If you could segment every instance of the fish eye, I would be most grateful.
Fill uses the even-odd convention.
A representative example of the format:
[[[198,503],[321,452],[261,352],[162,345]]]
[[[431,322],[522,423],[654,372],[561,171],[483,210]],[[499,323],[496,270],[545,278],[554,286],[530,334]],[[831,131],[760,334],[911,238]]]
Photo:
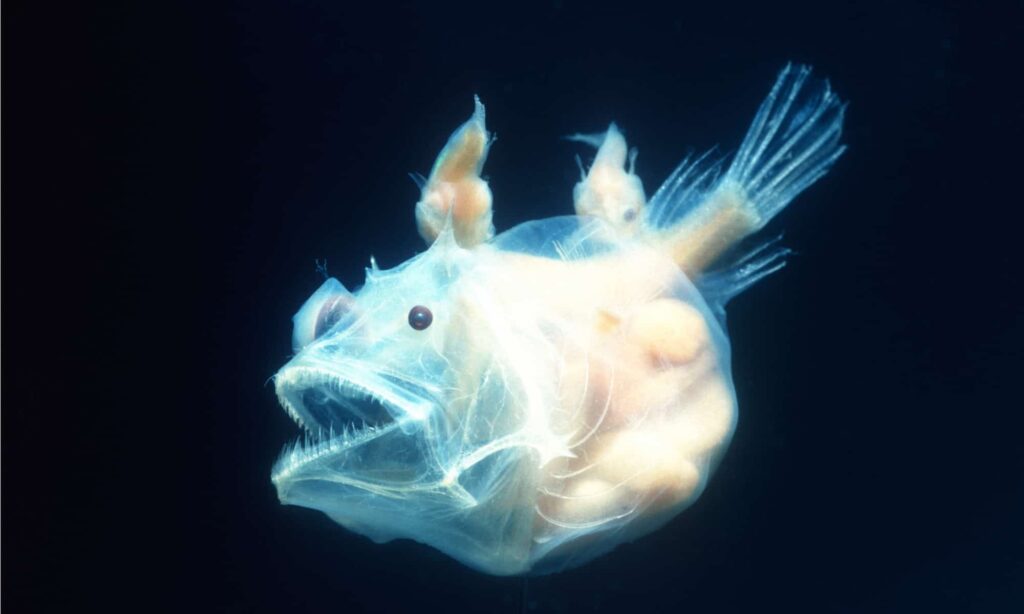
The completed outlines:
[[[624,212],[623,217],[626,222],[632,222],[636,217],[637,213],[635,209],[628,209]]]
[[[432,322],[433,316],[429,308],[421,305],[415,305],[410,311],[408,317],[408,321],[411,327],[416,330],[423,330],[430,326]]]

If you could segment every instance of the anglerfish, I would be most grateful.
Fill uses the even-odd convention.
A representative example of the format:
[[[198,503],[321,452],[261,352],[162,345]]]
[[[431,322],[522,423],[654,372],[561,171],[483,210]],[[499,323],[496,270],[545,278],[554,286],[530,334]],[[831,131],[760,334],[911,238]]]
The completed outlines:
[[[496,235],[492,220],[492,192],[480,172],[493,140],[479,99],[471,118],[451,135],[427,177],[421,177],[414,218],[429,248],[391,270],[369,268],[362,286],[352,292],[336,279],[327,279],[293,317],[293,356],[273,378],[279,402],[306,434],[282,453],[271,474],[281,502],[321,511],[346,528],[380,542],[406,537],[433,547],[484,573],[504,575],[549,573],[581,565],[623,543],[655,531],[697,500],[731,440],[738,418],[724,315],[728,300],[784,265],[788,251],[776,240],[751,238],[803,190],[822,176],[845,150],[840,138],[845,107],[824,80],[811,79],[809,67],[789,65],[782,70],[734,156],[723,159],[710,154],[686,158],[649,199],[635,170],[636,155],[614,123],[604,132],[569,137],[597,150],[573,191],[575,214],[527,222]]]

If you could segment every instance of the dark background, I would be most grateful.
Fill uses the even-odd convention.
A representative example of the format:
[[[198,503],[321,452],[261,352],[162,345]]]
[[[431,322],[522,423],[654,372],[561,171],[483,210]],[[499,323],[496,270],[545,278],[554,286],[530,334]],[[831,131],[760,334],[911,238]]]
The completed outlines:
[[[1024,612],[1024,456],[1021,387],[1024,335],[1021,299],[1022,4],[962,9],[943,3],[838,4],[594,3],[564,0],[537,4],[401,4],[345,8],[341,2],[67,4],[6,2],[3,24],[3,596],[5,611],[133,610],[270,611],[661,611]],[[266,382],[289,355],[290,317],[320,282],[313,260],[322,258],[349,287],[358,285],[371,252],[387,268],[422,250],[411,215],[417,192],[406,172],[426,172],[450,131],[470,115],[474,92],[487,104],[489,126],[499,137],[488,162],[498,227],[570,211],[577,148],[557,137],[618,121],[640,153],[638,170],[651,193],[689,148],[736,147],[776,73],[788,59],[813,64],[850,103],[845,137],[850,149],[831,172],[771,225],[798,253],[788,268],[738,298],[728,311],[741,416],[736,438],[701,501],[660,531],[573,572],[530,580],[525,592],[521,579],[482,576],[410,541],[376,546],[311,511],[279,506],[267,474],[282,445],[297,434]]]

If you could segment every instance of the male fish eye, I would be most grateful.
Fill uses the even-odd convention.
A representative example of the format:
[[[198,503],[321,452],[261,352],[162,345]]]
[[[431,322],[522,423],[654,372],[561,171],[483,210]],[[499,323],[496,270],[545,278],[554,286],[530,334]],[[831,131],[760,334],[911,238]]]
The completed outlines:
[[[432,312],[427,307],[420,305],[415,305],[410,311],[408,317],[409,325],[416,330],[423,330],[431,325],[433,318]]]
[[[633,222],[636,217],[637,213],[635,209],[628,209],[624,212],[623,217],[626,222]]]

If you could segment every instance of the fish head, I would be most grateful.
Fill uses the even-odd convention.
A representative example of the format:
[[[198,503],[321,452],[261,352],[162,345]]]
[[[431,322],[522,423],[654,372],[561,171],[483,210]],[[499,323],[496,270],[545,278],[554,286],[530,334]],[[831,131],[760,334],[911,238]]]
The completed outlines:
[[[351,293],[336,279],[327,279],[294,316],[293,357],[273,378],[279,403],[306,433],[298,442],[286,448],[271,476],[282,502],[320,510],[346,527],[381,542],[404,536],[440,548],[473,566],[496,547],[488,541],[496,521],[528,533],[534,509],[521,504],[531,473],[517,468],[537,465],[536,453],[523,429],[529,418],[521,401],[527,395],[499,338],[508,335],[500,303],[489,293],[494,281],[480,251],[461,248],[450,238],[438,240],[430,249],[392,270],[368,270],[364,286]]]

